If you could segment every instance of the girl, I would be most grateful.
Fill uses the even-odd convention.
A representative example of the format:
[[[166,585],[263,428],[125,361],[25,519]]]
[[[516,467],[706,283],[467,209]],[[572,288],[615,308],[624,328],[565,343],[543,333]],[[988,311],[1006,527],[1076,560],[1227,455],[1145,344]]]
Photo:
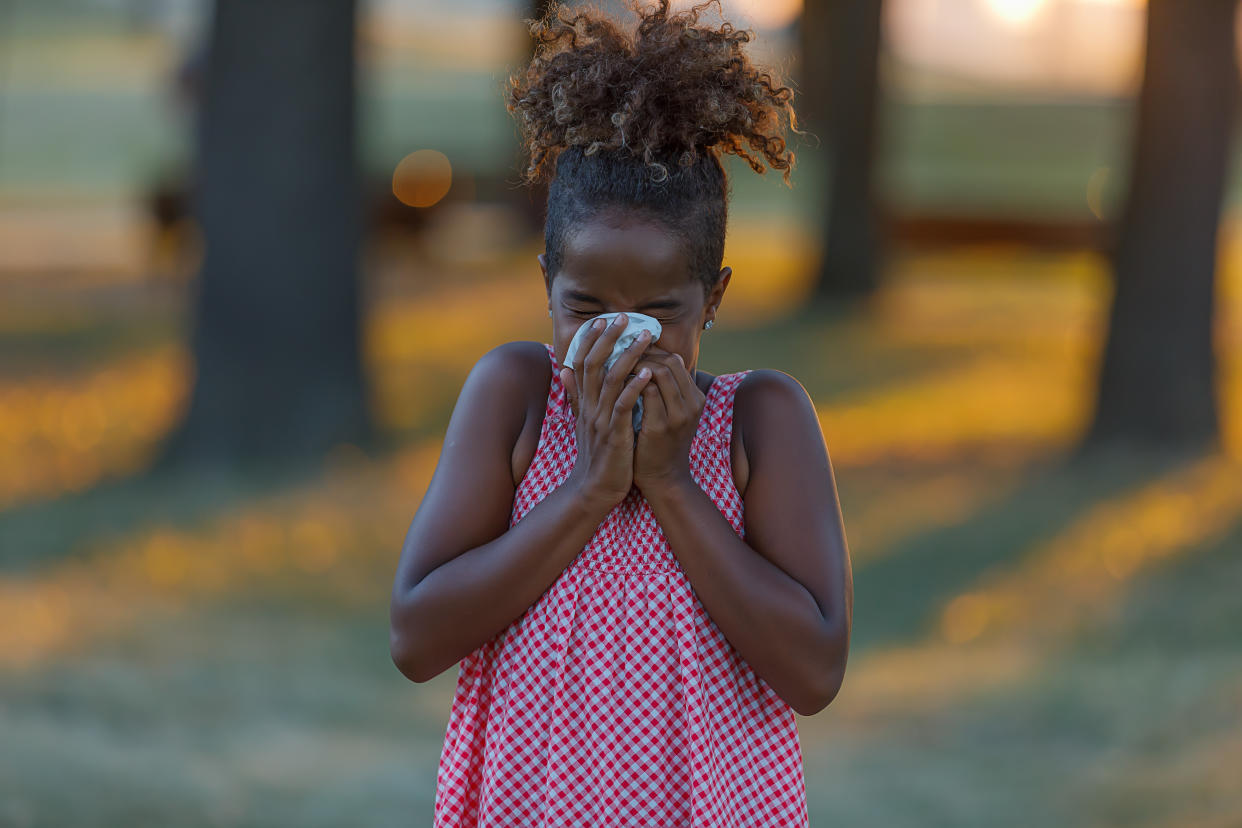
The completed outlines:
[[[391,603],[391,653],[403,675],[423,683],[461,662],[438,773],[434,817],[436,828],[467,826],[805,826],[808,818],[795,713],[811,716],[829,704],[843,682],[851,625],[852,577],[832,470],[813,405],[799,382],[779,371],[759,369],[712,376],[696,368],[700,337],[713,323],[732,273],[722,265],[728,186],[718,153],[729,150],[763,173],[747,144],[788,177],[794,157],[777,132],[793,92],[753,66],[741,48],[751,33],[696,25],[706,3],[673,16],[665,0],[643,13],[633,36],[600,14],[557,9],[531,27],[541,47],[525,71],[508,82],[507,104],[520,120],[532,155],[526,177],[535,182],[553,165],[541,266],[552,324],[552,343],[510,342],[487,352],[469,373],[447,429],[439,464],[405,539]],[[650,314],[663,325],[657,345],[644,333],[605,374],[601,368],[626,324],[626,310]],[[591,326],[575,371],[561,365],[578,327],[609,312],[622,312],[610,327]],[[631,414],[641,394],[645,413],[635,434]]]

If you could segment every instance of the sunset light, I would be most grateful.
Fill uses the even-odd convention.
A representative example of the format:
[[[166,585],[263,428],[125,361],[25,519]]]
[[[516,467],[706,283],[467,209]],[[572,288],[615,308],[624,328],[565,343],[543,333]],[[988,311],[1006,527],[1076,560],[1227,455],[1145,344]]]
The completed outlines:
[[[739,15],[752,22],[757,27],[773,29],[782,28],[792,23],[801,13],[803,4],[801,0],[731,0],[726,6],[731,5]]]
[[[0,0],[0,826],[240,825],[611,826],[1242,828],[1242,129],[1230,115],[1242,77],[1242,0],[359,0],[345,3],[214,0]],[[567,368],[564,347],[602,311],[661,307],[662,336],[607,372]],[[599,362],[626,342],[624,324],[599,327]]]
[[[985,0],[986,4],[990,11],[1006,24],[1018,26],[1028,23],[1036,17],[1046,4],[1046,0]]]
[[[803,5],[803,0],[721,0],[721,7],[726,18],[735,23],[739,28],[780,29],[790,25],[800,16]],[[676,12],[690,8],[703,0],[674,0],[670,7]],[[713,5],[704,12],[701,19],[708,20],[716,18],[720,11]]]

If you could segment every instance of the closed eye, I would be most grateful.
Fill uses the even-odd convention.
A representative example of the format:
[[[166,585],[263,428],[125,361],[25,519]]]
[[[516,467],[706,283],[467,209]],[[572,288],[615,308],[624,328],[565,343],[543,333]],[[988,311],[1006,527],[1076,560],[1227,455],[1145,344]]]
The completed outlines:
[[[583,309],[565,308],[570,314],[578,316],[591,317],[601,315],[603,311],[593,309],[581,310]],[[677,318],[674,316],[667,316],[654,313],[645,314],[657,320],[662,325],[670,324]]]

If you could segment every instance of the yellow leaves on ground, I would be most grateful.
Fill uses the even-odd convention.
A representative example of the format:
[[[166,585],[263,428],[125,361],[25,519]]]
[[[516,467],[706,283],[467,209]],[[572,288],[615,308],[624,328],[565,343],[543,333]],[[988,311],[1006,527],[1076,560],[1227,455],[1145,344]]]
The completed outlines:
[[[157,437],[172,427],[190,383],[190,362],[187,352],[179,346],[166,346],[130,356],[94,370],[70,376],[46,377],[0,382],[0,510],[26,500],[84,490],[105,478],[130,474],[144,467]]]
[[[224,512],[201,526],[178,527],[156,523],[116,537],[99,539],[83,550],[81,556],[31,575],[0,578],[0,665],[29,666],[57,652],[87,645],[98,636],[116,633],[139,619],[154,606],[180,606],[215,595],[283,586],[302,589],[331,605],[383,602],[391,583],[405,530],[432,475],[440,446],[438,441],[404,450],[381,464],[341,468],[295,491],[258,499]]]

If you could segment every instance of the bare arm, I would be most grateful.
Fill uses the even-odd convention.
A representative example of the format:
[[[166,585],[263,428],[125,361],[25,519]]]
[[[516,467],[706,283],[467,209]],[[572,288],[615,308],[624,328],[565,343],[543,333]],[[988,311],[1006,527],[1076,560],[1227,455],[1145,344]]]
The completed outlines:
[[[513,448],[525,420],[525,401],[532,371],[519,343],[507,343],[482,356],[466,380],[446,432],[443,448],[433,478],[407,533],[395,579],[390,609],[390,652],[398,670],[415,682],[424,682],[443,672],[505,629],[541,597],[588,542],[613,505],[585,493],[580,466],[575,468],[565,483],[532,508],[511,530],[508,526],[515,492],[511,462]]]
[[[808,717],[828,706],[839,690],[845,672],[852,617],[852,578],[835,483],[819,423],[806,392],[792,377],[777,371],[756,371],[745,380],[737,396],[736,422],[744,424],[745,446],[751,472],[744,496],[746,539],[739,537],[708,496],[688,474],[644,492],[672,548],[706,611],[739,654],[797,712]]]

